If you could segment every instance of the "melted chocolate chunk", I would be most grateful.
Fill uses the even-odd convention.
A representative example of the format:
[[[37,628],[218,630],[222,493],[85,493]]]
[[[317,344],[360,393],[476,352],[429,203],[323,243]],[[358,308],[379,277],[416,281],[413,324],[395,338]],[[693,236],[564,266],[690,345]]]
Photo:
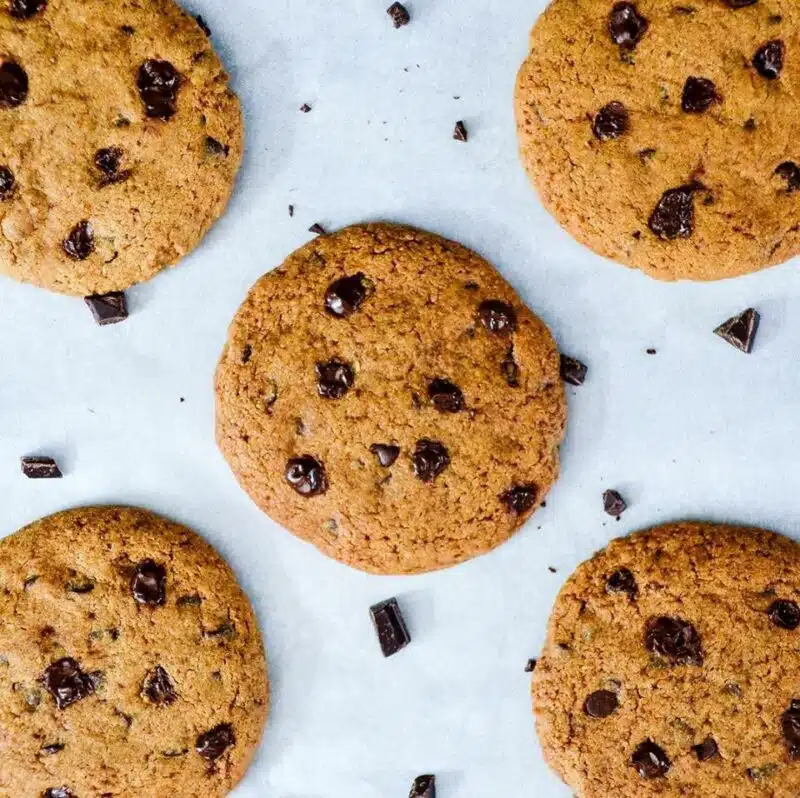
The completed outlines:
[[[75,798],[74,794],[64,786],[52,788],[47,789],[43,795],[43,798]]]
[[[606,582],[606,588],[608,592],[622,593],[626,593],[632,602],[638,594],[638,586],[635,578],[632,572],[626,568],[621,568],[610,575]]]
[[[166,61],[154,59],[149,59],[142,64],[137,75],[137,86],[147,117],[160,119],[165,121],[174,116],[177,110],[177,95],[182,82],[181,76],[172,64]]]
[[[226,157],[229,155],[230,150],[229,146],[210,136],[207,136],[205,140],[205,145],[206,153],[211,156]]]
[[[737,9],[743,8],[755,4],[759,0],[725,0],[726,3],[730,8]]]
[[[94,230],[91,222],[84,220],[75,225],[66,238],[62,241],[62,247],[64,251],[70,258],[81,261],[86,259],[94,252],[95,248]]]
[[[9,5],[9,14],[16,19],[28,19],[43,11],[47,5],[47,0],[10,0]]]
[[[396,597],[370,607],[370,613],[376,634],[384,657],[390,657],[397,653],[408,645],[411,639]]]
[[[59,660],[50,665],[45,671],[42,681],[45,687],[52,695],[59,710],[63,710],[72,704],[91,695],[96,690],[96,681],[93,675],[84,673],[76,660],[67,657]]]
[[[705,78],[697,77],[689,77],[684,86],[682,97],[682,108],[684,112],[691,113],[702,113],[706,111],[713,105],[721,101],[720,97],[713,82]]]
[[[51,756],[56,754],[60,752],[65,748],[64,744],[58,743],[50,743],[42,746],[39,750],[42,755]]]
[[[586,715],[592,718],[599,719],[605,719],[614,713],[617,709],[619,704],[617,695],[613,692],[606,690],[598,690],[588,696],[583,705],[583,710]]]
[[[596,138],[601,141],[606,141],[618,138],[629,130],[629,113],[622,103],[615,101],[604,106],[595,117],[592,124],[592,130]]]
[[[486,300],[480,304],[478,311],[480,320],[486,329],[493,334],[502,335],[507,335],[516,331],[516,315],[514,309],[508,304],[498,300]]]
[[[159,665],[151,672],[146,676],[142,689],[142,694],[152,703],[159,706],[168,706],[172,704],[177,700],[178,696],[173,683],[168,673],[163,667]]]
[[[317,363],[316,369],[318,393],[322,397],[328,399],[340,399],[345,396],[354,382],[355,377],[352,367],[348,364],[335,359],[324,363]]]
[[[94,162],[95,166],[102,174],[100,185],[104,186],[122,182],[128,179],[131,174],[130,170],[121,170],[121,165],[123,157],[123,150],[118,147],[111,147],[98,150],[95,155]]]
[[[428,394],[431,401],[438,411],[445,413],[456,413],[463,409],[464,405],[464,399],[462,391],[452,382],[448,380],[440,378],[435,378],[429,383]]]
[[[235,745],[236,740],[233,728],[230,723],[222,723],[210,730],[198,736],[196,743],[196,750],[198,754],[209,762],[214,762],[224,755],[227,749]]]
[[[631,764],[643,779],[652,779],[665,776],[671,767],[671,763],[665,751],[651,740],[647,740],[638,746],[631,756]]]
[[[749,308],[740,314],[729,319],[713,331],[715,334],[737,349],[747,354],[751,354],[760,321],[760,316],[754,308]]]
[[[623,48],[632,50],[637,45],[647,31],[649,24],[646,18],[640,15],[635,4],[630,2],[618,2],[613,7],[609,15],[608,24],[608,30],[613,42]]]
[[[532,483],[528,483],[514,486],[500,495],[500,500],[507,508],[509,512],[518,515],[523,515],[532,509],[536,503],[537,495],[537,487]]]
[[[18,64],[12,61],[4,61],[0,67],[0,108],[14,108],[24,103],[28,95],[28,76],[24,69]]]
[[[773,40],[766,43],[759,48],[755,54],[752,61],[754,67],[759,75],[769,80],[774,80],[779,77],[783,69],[785,58],[785,46],[782,40]]]
[[[436,798],[435,779],[435,775],[423,775],[416,778],[408,798]]]
[[[789,161],[785,161],[776,168],[774,174],[782,178],[786,181],[786,191],[790,194],[800,189],[800,168],[796,163]]]
[[[576,359],[562,354],[560,357],[560,375],[563,381],[570,385],[577,387],[582,385],[585,381],[588,371],[588,367],[583,363]]]
[[[367,296],[367,287],[365,283],[365,277],[362,272],[357,274],[340,278],[329,285],[325,295],[324,305],[327,312],[331,315],[341,318],[348,317],[357,311]]]
[[[432,482],[446,469],[450,462],[448,450],[441,442],[421,438],[417,443],[412,460],[413,470],[416,476],[423,482]]]
[[[118,323],[128,318],[127,302],[124,292],[118,291],[100,295],[94,295],[83,298],[85,302],[91,311],[95,321],[98,325],[103,326]]]
[[[649,219],[648,226],[655,235],[664,240],[671,240],[690,237],[694,231],[694,193],[697,187],[693,185],[686,185],[681,187],[667,190],[660,199]]]
[[[719,748],[714,738],[708,737],[701,743],[692,747],[693,751],[700,762],[705,762],[713,759],[719,756]]]
[[[130,583],[132,593],[135,600],[140,604],[150,606],[162,606],[166,600],[166,568],[150,559],[145,559],[137,565]]]
[[[0,201],[3,201],[9,198],[13,192],[16,182],[13,172],[6,166],[0,166]]]
[[[659,617],[648,622],[645,632],[645,646],[647,650],[666,659],[673,665],[686,665],[699,666],[703,664],[704,659],[701,640],[694,626],[679,618],[665,617]]]
[[[788,630],[793,631],[800,627],[800,607],[796,602],[788,600],[776,600],[769,608],[767,612],[769,618],[775,626]]]
[[[205,20],[200,14],[195,17],[197,24],[206,36],[211,36],[212,32]]]
[[[370,452],[375,455],[381,466],[387,468],[393,465],[399,456],[400,452],[400,447],[388,444],[372,444],[370,447]]]
[[[288,484],[300,495],[308,498],[324,494],[328,488],[327,478],[323,464],[309,454],[289,459],[285,473],[285,478]]]
[[[790,759],[795,760],[800,760],[800,700],[793,699],[788,710],[782,715],[782,730],[784,739]]]

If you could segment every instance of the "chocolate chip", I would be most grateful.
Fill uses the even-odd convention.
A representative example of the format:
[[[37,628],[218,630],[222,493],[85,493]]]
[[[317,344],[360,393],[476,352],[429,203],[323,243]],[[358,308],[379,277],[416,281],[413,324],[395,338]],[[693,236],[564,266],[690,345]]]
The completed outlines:
[[[355,377],[352,367],[347,363],[334,359],[327,362],[316,364],[317,386],[319,395],[324,398],[338,400],[345,396],[353,384]]]
[[[773,40],[766,43],[759,48],[755,54],[752,61],[754,67],[759,74],[766,79],[771,80],[777,79],[780,75],[784,66],[785,54],[785,46],[782,40]]]
[[[681,187],[667,190],[660,199],[649,219],[648,226],[655,235],[664,240],[671,240],[690,237],[694,231],[694,193],[698,187],[694,185],[685,185]]]
[[[332,315],[341,318],[348,317],[357,311],[367,296],[367,288],[364,274],[360,272],[354,275],[341,278],[330,284],[325,295],[324,305],[327,312]]]
[[[27,456],[20,459],[22,472],[27,478],[34,479],[43,479],[62,478],[63,475],[58,465],[54,459],[49,457],[35,456]]]
[[[315,223],[309,228],[309,232],[313,233],[317,235],[326,235],[326,230],[320,223]]]
[[[465,123],[460,120],[456,122],[454,129],[453,138],[457,141],[466,143],[468,140],[468,132]]]
[[[588,367],[580,361],[576,359],[562,354],[560,358],[560,375],[563,381],[576,387],[584,384],[588,371]]]
[[[514,486],[503,493],[499,497],[502,502],[507,508],[509,512],[518,515],[523,515],[532,509],[536,502],[538,492],[536,486],[532,483],[527,483]]]
[[[508,350],[506,356],[500,366],[500,370],[508,385],[513,388],[519,387],[519,367],[515,360],[513,344]]]
[[[94,162],[97,169],[102,173],[101,186],[103,186],[121,182],[127,179],[131,174],[130,170],[120,170],[123,154],[123,150],[118,147],[110,147],[98,150],[95,155]]]
[[[507,335],[516,331],[516,314],[513,308],[507,303],[497,300],[486,300],[480,304],[478,311],[479,317],[483,325],[489,332],[499,335]]]
[[[452,382],[448,380],[440,378],[435,378],[429,383],[428,390],[428,394],[431,401],[438,411],[445,413],[456,413],[462,410],[464,406],[464,397],[462,391]]]
[[[612,7],[608,21],[608,29],[613,42],[623,48],[632,49],[637,45],[647,31],[649,24],[647,20],[638,13],[636,4],[628,2],[618,2]]]
[[[285,478],[288,484],[300,495],[308,498],[324,494],[328,488],[328,481],[323,464],[309,454],[289,459],[285,473]]]
[[[396,597],[370,607],[370,613],[375,631],[384,657],[391,657],[412,642]]]
[[[788,710],[782,715],[782,728],[784,739],[790,759],[795,760],[800,759],[800,700],[793,699]]]
[[[601,141],[606,141],[618,138],[629,130],[629,113],[622,103],[615,101],[604,106],[595,117],[592,124],[592,130],[596,138]]]
[[[774,174],[782,178],[786,181],[786,191],[790,194],[796,192],[800,187],[800,168],[796,163],[789,161],[785,161],[775,169]]]
[[[705,78],[697,77],[689,77],[685,83],[682,96],[682,108],[684,112],[691,113],[702,113],[706,111],[713,105],[721,101],[720,97],[713,82]]]
[[[426,439],[421,439],[417,443],[412,460],[413,470],[416,476],[423,482],[431,482],[445,470],[450,462],[448,450],[442,443]]]
[[[398,2],[394,2],[387,10],[388,15],[390,16],[396,29],[398,29],[406,25],[410,22],[410,16],[408,11],[405,6]]]
[[[646,740],[637,747],[631,758],[631,764],[642,778],[651,779],[662,777],[671,769],[671,763],[665,751],[651,740]]]
[[[228,157],[230,150],[229,146],[210,136],[206,136],[205,141],[205,149],[207,154],[214,157]]]
[[[152,703],[159,706],[168,706],[174,703],[178,697],[173,683],[168,673],[163,667],[159,665],[146,676],[142,688],[142,694]]]
[[[76,798],[72,792],[64,786],[60,787],[50,788],[43,793],[43,798]]]
[[[586,715],[592,718],[599,719],[605,719],[614,713],[617,709],[619,704],[617,695],[611,691],[605,690],[599,690],[589,695],[586,699],[583,706],[583,710]]]
[[[692,747],[692,750],[700,762],[705,762],[713,759],[719,756],[719,748],[714,738],[708,737],[701,743]]]
[[[768,616],[775,626],[788,630],[793,631],[800,627],[800,607],[796,602],[788,600],[777,600],[771,605],[767,611]]]
[[[47,0],[10,0],[9,5],[9,12],[11,16],[17,19],[28,19],[43,11],[47,5]]]
[[[24,103],[28,95],[28,76],[24,69],[18,64],[12,61],[4,61],[0,67],[0,108],[14,108]]]
[[[688,665],[699,666],[703,664],[704,657],[700,638],[694,626],[679,618],[665,617],[649,620],[645,632],[645,646],[648,651],[665,658],[673,665]]]
[[[300,111],[307,114],[311,112],[312,108],[309,104],[305,103],[301,106],[300,107]]]
[[[638,594],[638,585],[632,572],[627,568],[620,568],[609,576],[606,582],[606,588],[608,592],[622,593],[626,593],[633,602]]]
[[[198,25],[205,35],[210,37],[212,35],[212,31],[204,19],[201,15],[196,15],[195,19]]]
[[[6,166],[0,166],[0,201],[3,201],[9,198],[13,192],[16,182],[13,172]]]
[[[537,659],[529,659],[526,664],[525,671],[527,673],[531,673],[535,670],[537,663]]]
[[[66,238],[62,241],[62,247],[65,253],[71,258],[75,260],[85,260],[94,252],[95,248],[94,231],[91,222],[84,220],[75,225]]]
[[[372,444],[369,451],[376,456],[381,466],[387,468],[394,464],[400,453],[400,449],[397,445],[383,444]]]
[[[715,329],[714,333],[734,347],[747,354],[751,353],[760,321],[760,315],[752,307],[731,318]]]
[[[613,517],[618,518],[622,515],[627,508],[627,504],[619,492],[615,490],[606,490],[603,495],[604,512]]]
[[[141,64],[137,77],[137,86],[147,117],[160,119],[165,121],[171,118],[177,112],[177,94],[182,82],[181,76],[172,64],[164,60],[150,59]]]
[[[435,775],[423,775],[416,778],[408,798],[436,798],[435,779]]]
[[[162,606],[166,600],[166,568],[150,559],[145,559],[136,566],[130,585],[134,599],[140,604],[151,606]]]
[[[196,750],[198,754],[209,762],[213,762],[217,760],[231,747],[235,745],[236,740],[233,728],[230,723],[223,723],[198,736],[196,743]]]
[[[72,704],[94,693],[97,683],[93,675],[83,672],[76,660],[68,657],[59,660],[50,665],[45,671],[42,681],[46,689],[51,693],[59,710],[63,710]]]
[[[87,305],[91,311],[95,321],[98,325],[102,326],[119,323],[128,318],[128,313],[126,299],[124,292],[118,291],[100,295],[93,295],[84,298]]]

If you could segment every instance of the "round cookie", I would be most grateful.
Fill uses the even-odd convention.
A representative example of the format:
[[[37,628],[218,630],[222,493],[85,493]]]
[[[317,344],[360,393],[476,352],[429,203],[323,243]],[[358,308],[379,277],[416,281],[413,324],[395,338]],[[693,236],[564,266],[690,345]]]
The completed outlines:
[[[800,780],[800,546],[789,539],[767,531],[689,522],[671,524],[612,542],[609,547],[578,568],[556,599],[544,652],[534,671],[533,693],[538,732],[547,761],[580,798],[632,798],[698,796],[705,798],[793,798]]]
[[[532,31],[529,55],[518,74],[516,108],[522,159],[547,209],[573,236],[599,254],[664,280],[713,280],[744,274],[785,261],[800,252],[800,115],[793,87],[800,78],[800,7],[792,0],[701,0],[683,4],[667,0],[553,0]]]
[[[0,9],[0,271],[16,279],[66,294],[89,295],[121,290],[149,278],[186,255],[196,245],[227,205],[242,155],[242,123],[239,102],[228,86],[228,79],[202,25],[169,0],[109,3],[105,0],[3,0]]]
[[[531,313],[490,264],[462,246],[418,230],[386,223],[352,227],[314,239],[254,286],[232,324],[216,376],[217,442],[242,486],[268,515],[330,556],[359,569],[380,574],[416,573],[446,567],[491,550],[511,536],[542,502],[556,478],[566,417],[564,390],[559,377],[559,354],[547,327]]]
[[[0,794],[36,798],[96,798],[118,796],[193,798],[199,795],[221,798],[241,779],[258,744],[268,708],[268,689],[263,649],[256,619],[231,570],[211,547],[190,530],[141,510],[117,506],[72,510],[42,519],[0,543]]]

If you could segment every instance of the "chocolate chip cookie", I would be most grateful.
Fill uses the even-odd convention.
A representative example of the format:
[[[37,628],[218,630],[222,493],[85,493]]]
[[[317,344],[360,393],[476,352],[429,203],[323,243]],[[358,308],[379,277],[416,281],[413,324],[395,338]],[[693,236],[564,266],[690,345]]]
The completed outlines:
[[[689,522],[668,525],[612,542],[610,546],[577,569],[559,595],[552,613],[544,652],[535,669],[533,691],[538,731],[547,761],[580,798],[630,798],[696,796],[707,798],[793,798],[800,782],[800,545],[768,531]]]
[[[740,275],[785,261],[800,252],[800,127],[794,85],[800,77],[800,7],[792,0],[703,0],[685,3],[672,0],[553,0],[532,31],[529,55],[517,77],[516,108],[522,159],[547,208],[574,237],[600,254],[664,280],[713,280]]]
[[[362,570],[378,573],[415,573],[446,567],[490,550],[510,537],[536,511],[556,478],[566,413],[557,348],[545,324],[532,314],[490,264],[462,246],[416,229],[373,223],[318,237],[257,283],[234,319],[216,377],[218,443],[242,486],[268,515],[330,556]]]
[[[213,549],[190,530],[138,509],[106,507],[73,510],[45,518],[0,543],[0,795],[39,798],[96,798],[118,796],[193,798],[199,795],[222,798],[241,779],[259,741],[269,702],[264,656],[256,619],[232,572]]]
[[[145,0],[108,3],[104,0],[3,0],[0,9],[0,273],[62,293],[81,295],[105,294],[145,280],[189,253],[223,211],[231,193],[242,152],[242,126],[239,102],[229,88],[227,77],[203,27],[169,0]]]

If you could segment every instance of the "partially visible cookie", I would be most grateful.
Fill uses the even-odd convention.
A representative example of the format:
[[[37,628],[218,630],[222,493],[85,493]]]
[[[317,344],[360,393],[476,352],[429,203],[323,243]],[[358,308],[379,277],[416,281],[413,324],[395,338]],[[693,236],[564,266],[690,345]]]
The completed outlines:
[[[715,0],[681,3],[670,0],[553,0],[532,31],[529,54],[520,71],[516,91],[516,109],[522,159],[546,207],[573,236],[599,254],[664,280],[714,280],[749,273],[787,260],[800,252],[800,120],[794,87],[800,76],[800,6],[793,0]]]
[[[254,286],[233,322],[216,377],[218,443],[240,483],[266,513],[328,555],[357,568],[376,573],[416,573],[446,567],[488,551],[508,539],[541,504],[556,478],[567,411],[557,349],[549,332],[489,263],[460,245],[418,230],[387,224],[358,225],[314,239]]]
[[[199,795],[221,798],[241,779],[259,742],[269,703],[264,655],[256,618],[230,569],[207,543],[189,530],[144,511],[118,506],[73,510],[45,518],[0,542],[0,795],[39,798],[95,798],[115,796],[194,798]]]
[[[242,153],[242,123],[239,102],[228,86],[228,79],[203,27],[170,0],[127,0],[110,3],[105,0],[4,0],[0,12],[0,271],[17,279],[66,294],[91,295],[120,290],[147,279],[189,253],[223,211],[230,196]]]
[[[559,595],[551,617],[545,649],[534,671],[533,695],[539,735],[547,761],[580,798],[632,798],[694,796],[705,798],[794,798],[800,781],[800,546],[792,540],[767,531],[689,522],[668,525],[618,540],[577,569]]]

